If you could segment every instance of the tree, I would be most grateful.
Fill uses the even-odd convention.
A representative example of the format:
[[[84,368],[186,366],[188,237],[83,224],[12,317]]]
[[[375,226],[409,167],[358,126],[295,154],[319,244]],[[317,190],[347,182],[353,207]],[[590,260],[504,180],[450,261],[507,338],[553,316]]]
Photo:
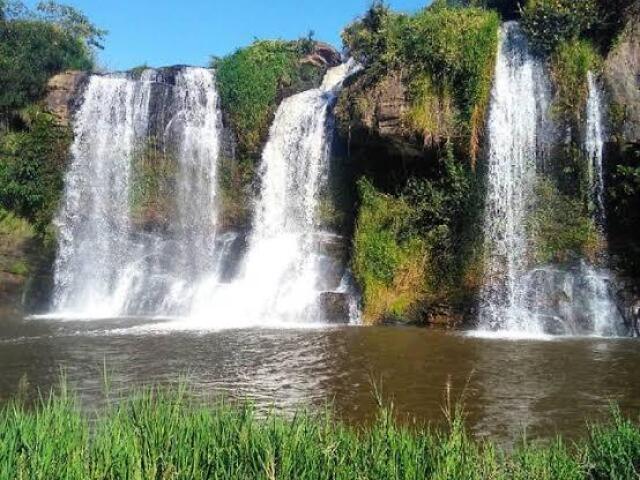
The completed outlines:
[[[103,41],[107,31],[97,27],[90,21],[86,15],[73,7],[57,3],[53,0],[47,0],[39,3],[36,8],[40,15],[42,21],[59,26],[71,35],[84,41],[90,47],[103,49]]]
[[[42,95],[48,79],[55,74],[68,69],[89,70],[93,67],[94,49],[102,47],[101,42],[106,32],[93,25],[85,15],[73,8],[49,1],[39,3],[34,11],[26,8],[22,2],[11,0],[0,0],[1,19],[0,24],[0,94],[0,115],[6,122],[12,111],[19,109],[36,100]]]

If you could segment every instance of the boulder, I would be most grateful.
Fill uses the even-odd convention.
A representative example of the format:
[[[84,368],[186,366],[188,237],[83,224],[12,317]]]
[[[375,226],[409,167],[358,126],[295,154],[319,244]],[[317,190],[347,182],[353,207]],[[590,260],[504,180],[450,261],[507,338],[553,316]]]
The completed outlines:
[[[55,116],[60,124],[65,126],[69,125],[71,117],[77,108],[81,90],[86,86],[89,76],[88,72],[74,71],[67,71],[53,77],[47,82],[46,94],[44,104],[47,111]]]
[[[330,292],[324,292],[320,294],[318,302],[321,310],[324,314],[326,322],[332,324],[348,324],[350,320],[350,297],[348,293]]]
[[[342,59],[341,54],[332,46],[323,42],[315,42],[313,51],[302,59],[300,63],[309,63],[321,68],[329,68],[337,66],[341,63]]]

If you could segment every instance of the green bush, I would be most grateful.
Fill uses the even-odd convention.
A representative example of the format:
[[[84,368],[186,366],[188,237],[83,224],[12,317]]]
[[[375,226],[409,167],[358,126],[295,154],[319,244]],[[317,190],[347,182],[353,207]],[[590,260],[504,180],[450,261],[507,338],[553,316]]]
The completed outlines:
[[[491,87],[493,72],[493,66],[496,54],[500,21],[495,13],[476,8],[450,8],[437,5],[423,10],[408,20],[407,26],[403,32],[403,61],[418,72],[430,74],[434,84],[441,87],[450,86],[466,123],[471,122],[476,108],[481,107],[487,102]]]
[[[398,67],[402,61],[402,36],[409,17],[391,11],[382,1],[375,0],[362,18],[345,27],[341,35],[343,43],[351,57],[375,76]]]
[[[353,243],[353,253],[352,266],[354,274],[363,290],[364,318],[369,323],[374,323],[386,318],[392,317],[405,320],[411,317],[411,309],[421,297],[423,293],[425,277],[425,256],[424,243],[419,236],[409,232],[412,211],[410,206],[402,199],[380,193],[365,177],[358,181],[360,203]]]
[[[354,238],[353,271],[364,292],[363,303],[366,321],[374,322],[389,316],[406,321],[421,320],[422,308],[428,302],[456,302],[468,266],[474,259],[472,255],[466,255],[469,245],[467,221],[477,209],[474,205],[474,181],[469,169],[448,156],[441,160],[440,170],[433,179],[418,177],[410,177],[396,195],[385,194],[377,190],[369,180],[364,178],[359,181],[360,202]]]
[[[312,65],[300,63],[300,59],[309,52],[314,43],[309,39],[291,42],[266,40],[255,41],[251,46],[240,49],[228,56],[214,61],[212,66],[216,69],[217,81],[223,109],[227,114],[238,141],[238,150],[241,157],[254,157],[259,156],[261,146],[268,132],[269,123],[277,105],[279,93],[288,90],[294,91],[317,84],[322,74],[322,70]]]
[[[528,0],[523,10],[522,21],[523,27],[527,33],[534,49],[544,53],[551,53],[562,41],[569,41],[578,39],[580,35],[588,31],[598,20],[599,11],[597,0]]]
[[[0,207],[0,250],[6,253],[14,252],[18,250],[23,246],[25,242],[33,238],[35,233],[32,225],[27,221]]]
[[[33,223],[38,233],[44,235],[57,209],[59,199],[63,186],[63,173],[71,140],[71,132],[69,128],[58,125],[52,115],[41,111],[38,107],[30,107],[23,112],[23,119],[26,123],[26,130],[17,132],[10,132],[0,137],[0,206],[11,211]]]

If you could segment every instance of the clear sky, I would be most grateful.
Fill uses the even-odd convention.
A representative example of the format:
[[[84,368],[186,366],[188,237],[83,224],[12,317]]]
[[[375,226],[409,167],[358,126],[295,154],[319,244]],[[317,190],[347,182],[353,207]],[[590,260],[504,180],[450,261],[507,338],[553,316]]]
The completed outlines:
[[[126,69],[146,63],[152,67],[174,64],[206,65],[211,55],[221,56],[251,42],[255,37],[292,39],[305,35],[313,29],[316,38],[340,46],[340,30],[349,22],[363,13],[370,4],[370,0],[130,0],[60,0],[82,10],[99,26],[110,31],[104,49],[99,58],[100,65],[109,70]],[[430,0],[388,0],[388,4],[400,11],[413,11],[426,5]],[[36,4],[36,0],[27,0],[28,5]]]

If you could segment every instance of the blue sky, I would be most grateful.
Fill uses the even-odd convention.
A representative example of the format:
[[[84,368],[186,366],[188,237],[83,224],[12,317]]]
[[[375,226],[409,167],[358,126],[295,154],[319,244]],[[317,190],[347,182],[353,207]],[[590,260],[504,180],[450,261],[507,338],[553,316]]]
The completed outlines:
[[[310,30],[314,30],[318,39],[340,46],[339,34],[343,26],[365,11],[372,0],[189,0],[179,1],[157,0],[61,0],[82,10],[97,24],[110,32],[106,40],[106,47],[99,57],[99,64],[109,70],[129,68],[146,63],[152,67],[174,64],[206,65],[211,55],[221,56],[251,42],[254,37],[291,39],[304,35]],[[396,10],[413,11],[425,5],[429,0],[389,0],[389,4]],[[24,2],[33,6],[35,0]]]

